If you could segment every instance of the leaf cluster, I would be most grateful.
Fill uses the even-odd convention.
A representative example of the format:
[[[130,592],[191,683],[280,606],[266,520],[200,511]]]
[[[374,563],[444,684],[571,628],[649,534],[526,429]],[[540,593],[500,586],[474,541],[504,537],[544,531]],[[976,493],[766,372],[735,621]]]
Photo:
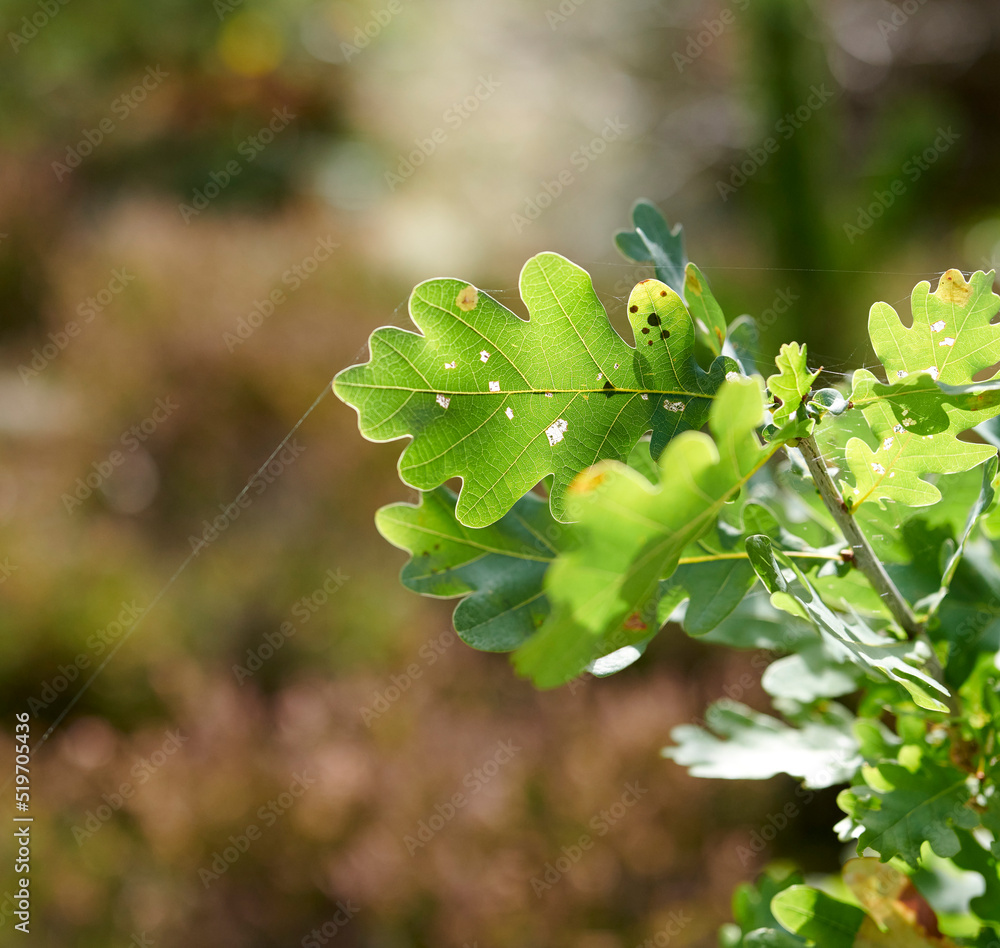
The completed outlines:
[[[670,228],[653,205],[640,201],[616,244],[628,258],[653,265],[655,276],[637,283],[625,305],[631,339],[616,333],[586,271],[553,252],[533,256],[520,273],[523,319],[465,280],[431,279],[414,289],[408,310],[416,331],[385,326],[371,335],[369,361],[339,373],[334,391],[358,412],[360,431],[372,441],[409,439],[398,461],[401,480],[420,491],[418,502],[389,505],[375,519],[385,538],[411,555],[400,579],[422,595],[457,599],[455,631],[474,648],[511,653],[516,671],[546,689],[587,673],[603,677],[629,667],[661,629],[767,655],[761,682],[773,715],[725,700],[713,704],[700,722],[677,726],[665,754],[697,776],[752,780],[788,773],[812,789],[842,784],[840,834],[871,858],[850,862],[839,885],[848,899],[805,886],[793,873],[738,892],[737,923],[722,933],[723,945],[951,945],[908,889],[928,870],[979,873],[984,889],[965,912],[967,938],[1000,923],[1000,762],[996,655],[1000,647],[1000,510],[996,504],[1000,341],[992,273],[945,271],[934,290],[924,281],[912,291],[910,327],[884,302],[871,307],[868,331],[882,370],[857,369],[850,381],[823,388],[804,344],[782,345],[771,373],[759,374],[747,343],[753,325],[748,316],[728,322],[703,273],[687,260],[680,227]],[[444,484],[460,477],[457,494]]]

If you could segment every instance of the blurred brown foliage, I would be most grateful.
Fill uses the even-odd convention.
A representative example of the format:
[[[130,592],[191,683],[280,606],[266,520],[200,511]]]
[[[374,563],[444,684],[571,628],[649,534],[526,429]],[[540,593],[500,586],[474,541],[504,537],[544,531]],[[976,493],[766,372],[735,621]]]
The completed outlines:
[[[529,253],[553,248],[588,266],[615,319],[637,269],[615,256],[610,238],[636,196],[650,196],[687,229],[689,252],[706,269],[729,313],[766,314],[782,292],[796,301],[761,332],[762,359],[797,335],[831,371],[865,362],[864,315],[873,299],[899,300],[919,277],[951,266],[988,267],[1000,244],[996,178],[998,14],[984,5],[944,0],[906,11],[885,2],[682,4],[405,4],[179,2],[168,8],[105,0],[95,12],[67,4],[0,63],[0,429],[0,636],[4,761],[12,760],[14,712],[30,707],[36,742],[116,645],[122,646],[32,761],[33,937],[38,945],[301,945],[521,945],[623,948],[670,932],[670,945],[712,945],[732,888],[771,855],[795,852],[810,869],[834,859],[832,796],[822,795],[766,850],[747,858],[744,850],[793,785],[696,781],[657,756],[673,725],[693,719],[749,668],[746,660],[665,632],[639,664],[614,678],[538,695],[497,656],[475,653],[449,638],[450,604],[418,600],[395,580],[403,558],[375,534],[373,510],[408,496],[392,466],[399,447],[362,442],[352,412],[327,396],[294,435],[295,451],[228,521],[223,512],[341,366],[363,359],[368,332],[387,321],[402,325],[411,283],[440,273],[464,276],[510,302],[518,268]],[[721,187],[818,82],[836,93],[731,195]],[[575,180],[545,213],[519,230],[512,220],[565,167]],[[617,115],[627,132],[582,169],[572,156]],[[906,191],[854,240],[845,230],[897,178]],[[297,117],[263,149],[239,150],[283,107]],[[439,127],[445,136],[400,184],[386,177]],[[931,147],[943,126],[959,137],[912,180],[905,164]],[[42,5],[20,1],[4,13],[8,47]],[[119,101],[157,64],[170,76],[127,111]],[[486,783],[477,776],[501,741],[518,749]],[[405,840],[438,815],[445,824],[410,855]],[[197,215],[182,210],[229,173],[230,179]],[[612,823],[605,817],[635,784],[646,791]],[[88,151],[79,144],[110,115],[116,128]],[[13,879],[5,868],[0,894],[4,930]],[[201,534],[214,538],[171,580]],[[319,604],[330,571],[348,579]],[[567,860],[548,890],[531,883]],[[492,74],[500,89],[478,100],[475,90]],[[12,837],[0,841],[0,866],[12,865]],[[74,150],[80,162],[66,175],[53,168]],[[133,633],[129,618],[155,604]],[[584,833],[594,845],[570,858]],[[224,853],[249,843],[230,866]],[[320,241],[337,247],[319,262]]]

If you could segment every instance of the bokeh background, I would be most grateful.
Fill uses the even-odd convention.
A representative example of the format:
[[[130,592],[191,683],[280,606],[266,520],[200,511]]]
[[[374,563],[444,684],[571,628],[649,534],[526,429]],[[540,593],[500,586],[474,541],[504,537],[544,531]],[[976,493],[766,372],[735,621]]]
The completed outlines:
[[[754,660],[664,632],[639,664],[614,678],[538,695],[497,656],[471,652],[449,633],[450,603],[418,599],[396,582],[404,557],[376,535],[373,510],[411,495],[394,474],[399,445],[370,445],[357,435],[354,413],[331,396],[323,399],[222,531],[210,526],[342,366],[364,359],[367,335],[380,324],[405,325],[408,289],[431,275],[467,278],[516,308],[517,272],[529,254],[554,249],[587,267],[616,322],[632,283],[648,274],[619,257],[611,242],[636,197],[649,197],[685,229],[690,255],[706,271],[730,318],[746,311],[761,319],[760,358],[796,337],[832,375],[868,362],[866,311],[876,298],[903,304],[913,284],[949,268],[989,269],[1000,254],[1000,7],[968,0],[638,0],[487,3],[483,0],[94,0],[8,0],[0,13],[0,684],[3,781],[13,773],[14,714],[29,709],[36,743],[116,645],[122,647],[32,758],[33,943],[46,946],[455,946],[712,945],[735,883],[792,852],[812,871],[835,865],[833,792],[803,803],[791,782],[696,781],[657,754],[671,731],[724,693],[762,707]],[[0,941],[14,944],[12,836],[0,833]],[[783,806],[798,799],[797,815],[767,840]],[[198,536],[208,540],[178,576]],[[422,822],[438,831],[414,844]]]

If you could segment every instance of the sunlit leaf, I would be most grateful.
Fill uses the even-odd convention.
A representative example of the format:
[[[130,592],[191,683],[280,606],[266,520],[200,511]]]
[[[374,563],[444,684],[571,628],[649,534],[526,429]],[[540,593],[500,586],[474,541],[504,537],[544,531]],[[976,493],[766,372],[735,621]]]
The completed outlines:
[[[652,429],[651,451],[656,458],[675,434],[702,427],[718,387],[737,366],[731,359],[718,358],[707,374],[694,360],[695,327],[677,293],[656,280],[643,281],[632,291],[627,309],[637,345],[629,345],[614,331],[585,271],[557,254],[545,253],[528,260],[521,273],[520,291],[531,318],[523,321],[486,294],[459,280],[439,279],[419,284],[410,297],[410,316],[422,334],[391,327],[377,329],[370,339],[371,361],[343,370],[333,382],[338,396],[358,410],[361,433],[375,442],[412,437],[398,463],[402,480],[427,491],[458,475],[464,479],[456,509],[459,521],[480,528],[496,521],[547,474],[554,474],[550,501],[555,518],[566,520],[566,489],[574,476],[601,459],[624,461],[642,433]]]
[[[1000,327],[989,323],[1000,308],[1000,299],[992,291],[993,273],[974,272],[968,283],[958,270],[944,272],[933,294],[927,281],[915,286],[911,299],[913,325],[907,329],[893,308],[884,302],[873,305],[869,318],[869,331],[875,351],[885,368],[889,385],[882,384],[866,369],[856,371],[851,401],[862,410],[880,444],[876,451],[853,439],[847,446],[848,463],[857,482],[848,495],[856,505],[868,500],[905,502],[911,506],[934,504],[941,494],[921,476],[932,472],[951,473],[967,470],[996,453],[995,447],[959,441],[958,434],[1000,413],[1000,396],[995,385],[962,390],[973,383],[973,376],[1000,361]]]
[[[800,727],[792,727],[772,717],[758,713],[741,704],[728,701],[711,705],[704,715],[708,728],[682,724],[671,731],[671,738],[677,745],[664,748],[661,754],[690,769],[693,776],[721,779],[766,779],[781,772],[803,779],[806,787],[823,788],[851,779],[861,762],[857,741],[848,729],[819,723],[807,723]]]
[[[574,482],[574,514],[579,547],[555,561],[547,576],[545,585],[554,609],[544,627],[514,656],[517,669],[541,687],[553,687],[569,679],[588,663],[602,638],[624,628],[639,634],[653,630],[660,579],[671,576],[687,546],[714,527],[721,510],[777,448],[777,444],[761,446],[754,432],[763,415],[762,394],[757,382],[736,379],[723,386],[709,418],[714,438],[700,432],[687,432],[674,439],[660,458],[660,483],[656,487],[632,469],[610,461],[594,466]]]
[[[820,632],[834,655],[853,662],[870,674],[883,675],[903,686],[917,704],[929,710],[948,711],[942,699],[948,697],[947,689],[912,663],[918,654],[914,643],[895,641],[869,627],[858,615],[836,613],[823,602],[804,576],[788,560],[783,566],[777,558],[768,537],[750,537],[745,544],[758,575],[770,593],[772,604],[792,614],[808,619]],[[784,576],[785,567],[794,571],[794,581],[790,582]]]
[[[806,346],[794,342],[782,345],[775,362],[779,372],[767,378],[767,385],[770,392],[781,400],[781,405],[772,412],[775,425],[781,425],[793,416],[802,402],[803,397],[808,393],[819,371],[810,372],[807,365],[807,355]]]
[[[889,761],[877,765],[874,772],[881,787],[852,788],[840,794],[838,804],[864,829],[858,838],[858,853],[870,847],[885,861],[897,856],[913,867],[918,866],[921,846],[926,840],[937,855],[953,858],[962,847],[955,829],[969,829],[978,825],[980,819],[968,805],[972,794],[967,783],[968,775],[952,765],[922,756],[915,771],[900,763]]]
[[[820,891],[805,885],[797,885],[784,890],[775,896],[771,904],[772,911],[780,924],[790,931],[803,937],[822,948],[853,948],[858,933],[867,917],[865,912],[856,906],[840,901]]]
[[[695,264],[688,263],[685,270],[684,291],[684,298],[706,344],[715,356],[721,354],[726,340],[727,328],[725,317],[720,306],[712,293],[707,280]]]

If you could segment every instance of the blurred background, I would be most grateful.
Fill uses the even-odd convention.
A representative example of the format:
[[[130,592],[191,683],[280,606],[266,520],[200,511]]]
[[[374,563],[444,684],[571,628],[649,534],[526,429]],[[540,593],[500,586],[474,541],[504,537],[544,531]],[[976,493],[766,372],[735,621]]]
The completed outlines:
[[[13,770],[15,712],[29,711],[35,744],[116,646],[121,648],[32,759],[32,942],[44,946],[419,946],[554,946],[713,945],[735,884],[791,852],[816,871],[836,864],[834,792],[803,802],[791,782],[696,781],[658,755],[673,726],[697,719],[707,703],[726,694],[762,708],[758,662],[667,632],[624,674],[540,695],[514,677],[504,657],[471,652],[449,632],[452,603],[418,599],[396,582],[404,557],[378,537],[371,518],[378,505],[413,498],[394,473],[400,444],[373,445],[358,437],[354,412],[328,396],[237,507],[226,507],[341,367],[365,359],[367,335],[380,324],[405,325],[408,289],[432,275],[466,278],[517,309],[517,273],[529,254],[554,249],[588,268],[617,325],[631,285],[649,273],[617,256],[611,238],[641,196],[685,226],[690,256],[704,269],[729,316],[757,316],[762,360],[795,337],[833,374],[867,363],[866,310],[877,298],[904,305],[912,284],[952,267],[988,270],[999,256],[1000,7],[966,0],[733,0],[490,2],[482,0],[174,0],[158,3],[9,0],[3,6],[0,72],[0,730],[7,777]],[[12,942],[13,836],[0,836],[0,930]],[[795,816],[778,831],[783,806],[798,799]]]

